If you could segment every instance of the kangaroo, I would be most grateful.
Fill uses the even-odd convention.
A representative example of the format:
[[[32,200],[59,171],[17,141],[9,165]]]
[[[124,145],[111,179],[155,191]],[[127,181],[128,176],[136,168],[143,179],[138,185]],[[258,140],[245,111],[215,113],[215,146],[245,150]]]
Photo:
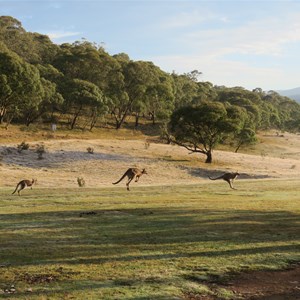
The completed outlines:
[[[148,174],[147,173],[145,169],[141,170],[137,168],[129,168],[124,174],[124,175],[116,182],[112,184],[117,184],[123,180],[127,175],[128,179],[128,182],[126,184],[128,192],[130,190],[129,187],[130,182],[135,178],[135,182],[138,182],[139,178],[144,174]]]
[[[232,184],[233,184],[233,180],[237,178],[238,175],[241,175],[237,172],[233,173],[226,173],[216,178],[212,178],[209,176],[208,175],[209,179],[214,180],[222,179],[229,183],[230,188],[235,189]]]
[[[11,194],[14,194],[17,190],[19,197],[20,195],[20,191],[24,189],[26,187],[31,187],[31,190],[33,185],[33,184],[37,182],[37,180],[36,179],[32,179],[32,181],[28,180],[23,180],[18,183],[13,193]]]

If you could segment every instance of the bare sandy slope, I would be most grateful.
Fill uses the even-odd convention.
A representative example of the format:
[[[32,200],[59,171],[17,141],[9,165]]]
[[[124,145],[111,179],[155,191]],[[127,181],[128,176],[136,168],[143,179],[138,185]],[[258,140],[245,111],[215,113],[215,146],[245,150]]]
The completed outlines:
[[[0,186],[9,186],[14,187],[17,182],[23,179],[37,178],[39,187],[77,187],[77,177],[84,177],[87,187],[112,187],[112,182],[117,181],[129,167],[146,168],[149,174],[142,176],[138,185],[159,185],[192,184],[207,180],[207,175],[216,176],[224,172],[239,171],[241,179],[266,178],[300,178],[300,135],[284,134],[284,137],[277,137],[276,135],[264,136],[263,141],[251,150],[257,154],[246,154],[221,151],[214,151],[213,156],[214,162],[210,165],[204,163],[205,156],[197,154],[188,154],[188,151],[177,146],[163,144],[151,143],[147,146],[144,140],[77,140],[73,139],[67,140],[55,140],[30,142],[30,149],[19,153],[15,144],[0,144],[1,163],[0,168]],[[46,152],[43,159],[38,159],[35,150],[36,145],[41,143],[45,145]],[[89,154],[86,147],[94,147],[94,154]],[[125,181],[120,184],[125,185]]]

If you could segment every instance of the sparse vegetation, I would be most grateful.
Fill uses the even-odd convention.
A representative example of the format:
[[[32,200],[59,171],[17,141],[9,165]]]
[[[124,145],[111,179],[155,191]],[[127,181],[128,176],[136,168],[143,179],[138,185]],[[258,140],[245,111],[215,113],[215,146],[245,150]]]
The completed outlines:
[[[150,145],[150,142],[146,141],[144,145],[146,150],[149,149]]]
[[[38,155],[38,159],[43,159],[43,156],[45,152],[46,152],[45,147],[43,144],[40,144],[36,145],[36,150],[35,150]]]
[[[85,186],[85,182],[84,178],[80,177],[79,178],[78,176],[77,181],[79,187],[84,187]]]
[[[24,141],[22,142],[18,145],[17,146],[18,152],[20,153],[24,150],[28,150],[29,148],[29,144]]]
[[[89,154],[93,154],[94,152],[94,148],[93,147],[89,147],[88,146],[87,151]]]

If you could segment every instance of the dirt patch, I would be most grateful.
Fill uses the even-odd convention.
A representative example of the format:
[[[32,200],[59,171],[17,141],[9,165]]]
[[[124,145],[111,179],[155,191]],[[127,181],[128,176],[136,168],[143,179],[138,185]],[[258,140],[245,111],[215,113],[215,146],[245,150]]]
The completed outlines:
[[[237,294],[241,294],[245,299],[266,300],[293,300],[300,299],[300,265],[292,266],[289,270],[275,271],[262,271],[247,273],[243,274],[234,280],[229,288],[232,291]]]
[[[300,300],[300,264],[296,265],[292,265],[289,269],[278,271],[258,271],[246,273],[239,275],[226,284],[208,284],[210,289],[215,292],[220,288],[228,290],[235,296],[229,299],[268,300]],[[224,299],[224,298],[212,295],[202,295],[188,294],[184,299],[193,300],[211,300]]]

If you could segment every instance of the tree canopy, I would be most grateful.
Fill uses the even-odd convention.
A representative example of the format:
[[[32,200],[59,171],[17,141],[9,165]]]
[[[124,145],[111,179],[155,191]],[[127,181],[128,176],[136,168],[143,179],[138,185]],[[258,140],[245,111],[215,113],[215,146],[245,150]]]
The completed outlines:
[[[52,122],[54,117],[58,121],[67,119],[70,130],[80,125],[80,119],[92,129],[100,118],[108,120],[117,129],[122,128],[130,116],[135,121],[134,126],[139,127],[142,119],[150,126],[160,125],[166,129],[169,122],[177,141],[187,145],[185,139],[189,138],[188,147],[207,153],[211,152],[217,144],[226,141],[226,137],[234,140],[236,149],[255,141],[255,134],[258,130],[269,129],[299,131],[300,115],[300,104],[273,91],[264,91],[259,87],[251,91],[241,87],[233,87],[217,86],[210,82],[201,81],[202,72],[195,70],[184,74],[168,73],[162,70],[152,62],[144,61],[134,61],[125,53],[110,55],[103,47],[84,39],[73,43],[55,44],[46,35],[28,32],[23,28],[21,22],[9,16],[1,16],[0,21],[0,122],[14,122],[29,125],[34,122]],[[187,125],[191,122],[201,129],[201,135],[193,130],[193,126]]]
[[[222,103],[216,102],[207,102],[194,107],[192,106],[181,107],[172,114],[170,124],[170,130],[174,138],[171,140],[175,143],[188,149],[189,151],[199,153],[206,155],[206,163],[212,163],[212,151],[221,141],[229,135],[240,131],[244,122],[243,114],[240,108],[235,106],[228,106],[227,108]]]

